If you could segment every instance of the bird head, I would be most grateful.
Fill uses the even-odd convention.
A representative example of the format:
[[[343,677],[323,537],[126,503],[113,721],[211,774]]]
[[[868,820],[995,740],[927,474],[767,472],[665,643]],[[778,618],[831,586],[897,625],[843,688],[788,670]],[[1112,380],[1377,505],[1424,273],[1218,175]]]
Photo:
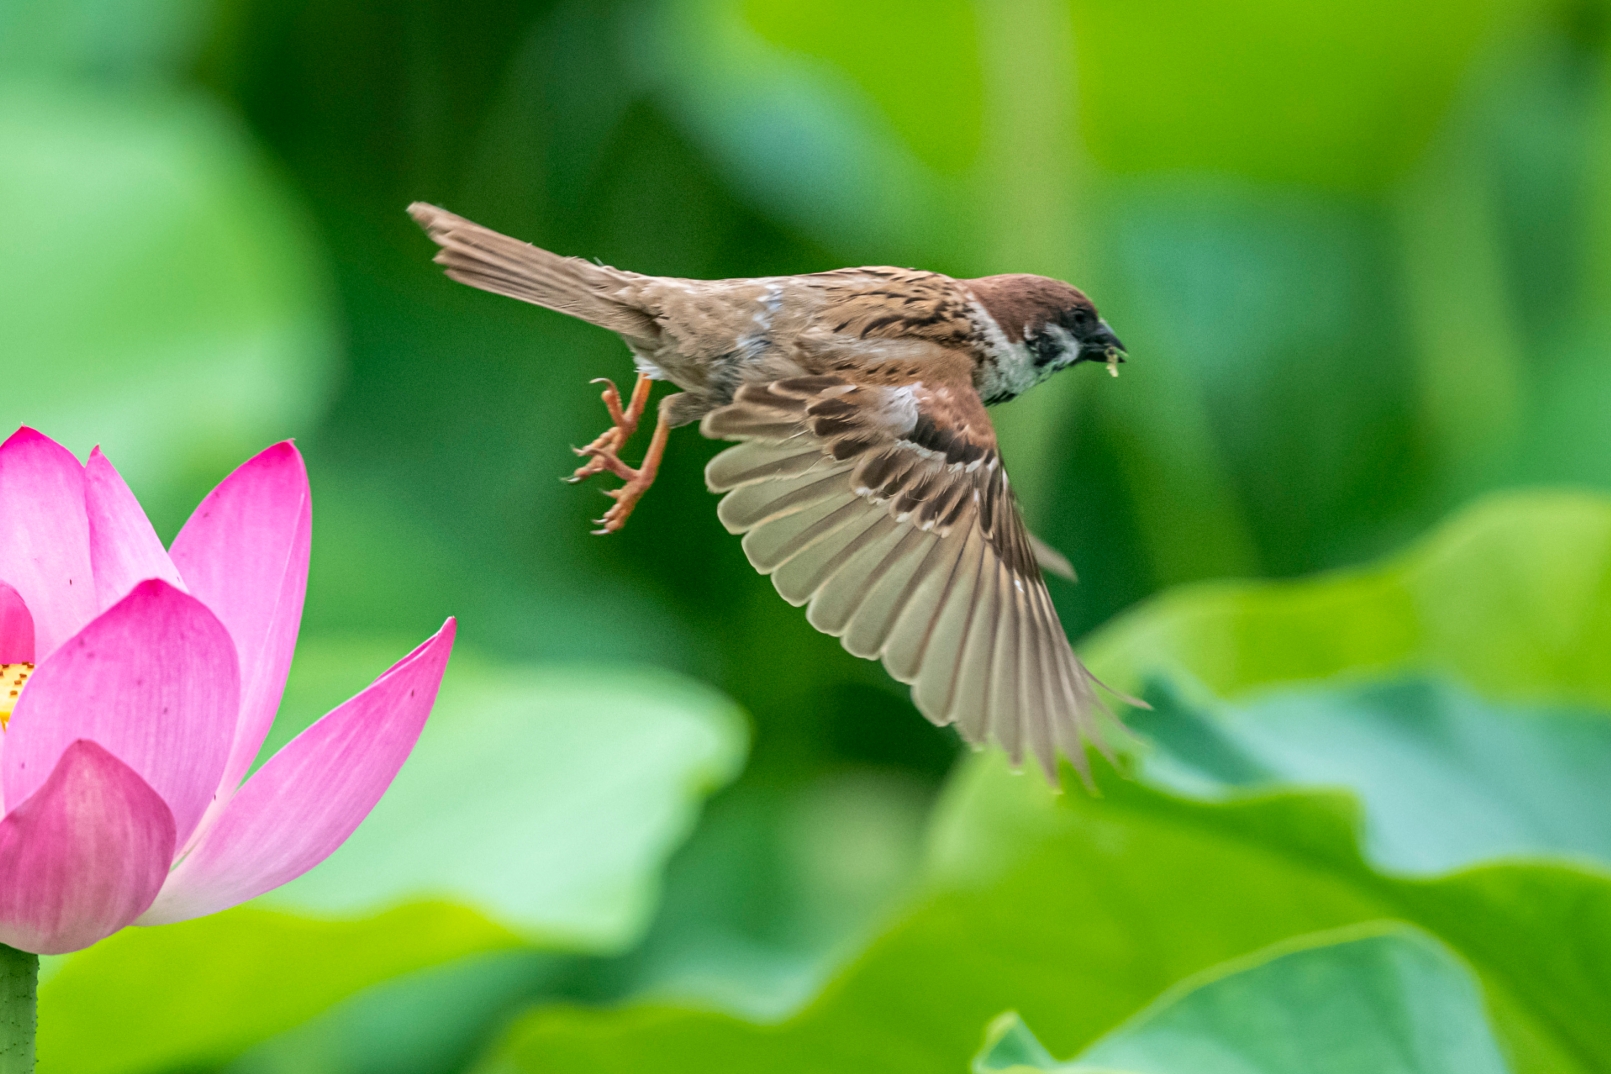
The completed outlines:
[[[1057,279],[1025,274],[1010,274],[967,281],[978,299],[1012,344],[1024,344],[1036,381],[1083,360],[1105,363],[1115,374],[1117,364],[1126,360],[1126,349],[1088,297],[1078,289]]]

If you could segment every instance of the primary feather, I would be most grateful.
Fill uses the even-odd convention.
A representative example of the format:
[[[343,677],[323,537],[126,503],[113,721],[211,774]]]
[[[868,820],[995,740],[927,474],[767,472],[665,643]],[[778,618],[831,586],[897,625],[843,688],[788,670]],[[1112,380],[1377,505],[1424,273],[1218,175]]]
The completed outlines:
[[[1028,753],[1053,780],[1059,751],[1086,774],[1085,740],[1106,749],[1100,724],[1106,712],[1092,678],[1068,644],[1044,584],[1034,543],[1023,525],[984,410],[967,386],[923,381],[871,386],[832,376],[809,376],[743,386],[731,402],[706,416],[700,428],[706,436],[742,441],[714,458],[705,471],[709,488],[724,495],[717,512],[728,530],[742,534],[745,553],[792,604],[806,604],[812,625],[839,638],[854,655],[881,659],[894,677],[911,685],[918,709],[937,724],[954,724],[970,744],[996,740],[1018,764]]]

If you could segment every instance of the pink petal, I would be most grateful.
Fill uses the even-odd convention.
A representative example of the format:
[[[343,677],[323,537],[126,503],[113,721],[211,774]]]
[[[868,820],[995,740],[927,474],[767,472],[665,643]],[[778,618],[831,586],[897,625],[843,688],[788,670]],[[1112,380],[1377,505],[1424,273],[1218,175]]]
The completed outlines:
[[[32,616],[36,657],[42,659],[89,621],[96,613],[87,519],[84,504],[83,469],[70,451],[34,430],[23,427],[0,445],[0,578],[20,594]]]
[[[272,757],[248,780],[223,814],[175,868],[153,906],[138,921],[145,925],[169,923],[220,911],[290,881],[320,862],[344,842],[379,800],[412,750],[434,700],[453,642],[455,622],[450,618],[441,630],[354,697],[319,720]]]
[[[97,609],[103,611],[124,597],[138,582],[158,577],[180,589],[184,588],[177,571],[140,505],[118,472],[96,446],[84,470],[84,490]]]
[[[34,663],[35,651],[33,619],[21,595],[11,586],[0,582],[0,664],[21,663]]]
[[[80,740],[69,744],[42,787],[0,821],[0,942],[27,951],[52,955],[81,949],[126,926],[150,905],[166,877],[175,847],[174,818],[160,796],[131,769],[94,741]]]
[[[305,466],[294,445],[288,441],[270,447],[240,466],[203,500],[174,541],[171,556],[190,591],[216,613],[233,637],[240,662],[241,706],[229,757],[220,778],[217,799],[205,823],[211,825],[235,792],[268,733],[283,693],[300,622],[308,569],[311,531],[311,503]]]
[[[159,579],[144,582],[41,662],[22,693],[9,725],[0,770],[6,803],[21,802],[43,785],[65,749],[77,739],[93,739],[140,775],[168,805],[181,844],[200,819],[211,798],[226,759],[238,709],[238,675],[233,647],[226,630],[203,604]]]

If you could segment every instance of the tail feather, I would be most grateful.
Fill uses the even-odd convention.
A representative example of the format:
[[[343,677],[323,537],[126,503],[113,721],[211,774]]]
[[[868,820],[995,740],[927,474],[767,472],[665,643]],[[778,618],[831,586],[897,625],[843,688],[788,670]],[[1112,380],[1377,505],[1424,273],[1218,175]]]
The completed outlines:
[[[653,341],[660,333],[650,314],[625,300],[621,295],[640,277],[573,257],[564,257],[484,227],[430,204],[415,202],[408,207],[409,214],[441,248],[434,260],[445,268],[447,275],[458,282],[569,314],[634,339]]]

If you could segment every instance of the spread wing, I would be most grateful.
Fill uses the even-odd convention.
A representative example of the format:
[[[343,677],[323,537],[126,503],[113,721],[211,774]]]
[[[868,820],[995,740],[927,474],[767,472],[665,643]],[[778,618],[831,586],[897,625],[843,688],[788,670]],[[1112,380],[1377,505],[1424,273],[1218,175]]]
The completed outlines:
[[[732,403],[706,415],[700,430],[709,437],[744,441],[713,458],[705,473],[711,490],[726,493],[717,510],[725,527],[740,534],[749,559],[793,605],[808,605],[808,620],[858,656],[881,659],[893,677],[912,686],[915,704],[933,723],[955,725],[970,744],[995,739],[1017,763],[1032,752],[1054,784],[1058,751],[1086,774],[1085,739],[1107,752],[1096,723],[1107,711],[1095,692],[1096,681],[1073,654],[1050,598],[996,449],[995,433],[971,383],[860,384],[826,374],[744,385]]]

